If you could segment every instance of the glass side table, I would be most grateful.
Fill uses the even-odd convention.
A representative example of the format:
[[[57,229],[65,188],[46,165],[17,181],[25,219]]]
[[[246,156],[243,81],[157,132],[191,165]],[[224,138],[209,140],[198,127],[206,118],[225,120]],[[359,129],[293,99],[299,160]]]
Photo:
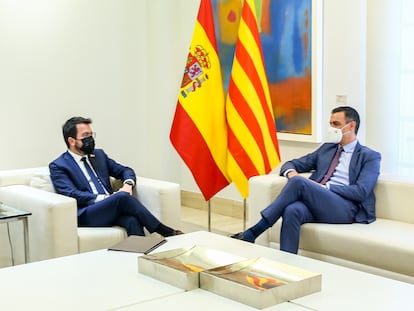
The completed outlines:
[[[0,202],[0,223],[8,223],[22,220],[23,224],[23,231],[25,258],[25,263],[29,263],[29,250],[28,227],[28,216],[32,215],[32,213],[17,209],[7,205]],[[12,256],[13,258],[13,250],[11,247]]]

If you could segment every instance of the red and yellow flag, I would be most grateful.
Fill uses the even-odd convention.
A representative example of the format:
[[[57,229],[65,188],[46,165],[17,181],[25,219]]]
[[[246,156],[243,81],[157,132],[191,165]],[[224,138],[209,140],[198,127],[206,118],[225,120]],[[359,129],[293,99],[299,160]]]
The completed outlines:
[[[200,6],[181,86],[174,118],[170,134],[170,140],[177,151],[190,170],[205,199],[208,200],[231,182],[226,174],[227,153],[227,132],[225,112],[225,104],[222,77],[218,55],[211,0],[201,0]]]
[[[235,184],[243,198],[248,198],[248,179],[253,176],[267,174],[280,163],[280,157],[275,124],[264,64],[263,54],[260,41],[254,0],[245,0],[242,11],[242,16],[240,22],[228,92],[226,102],[226,108],[228,127],[228,147],[227,170],[230,178]]]

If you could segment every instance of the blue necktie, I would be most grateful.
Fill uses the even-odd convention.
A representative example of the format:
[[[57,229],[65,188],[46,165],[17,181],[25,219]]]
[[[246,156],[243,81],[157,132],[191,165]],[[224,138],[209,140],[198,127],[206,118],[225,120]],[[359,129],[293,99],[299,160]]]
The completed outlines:
[[[86,157],[82,157],[82,159],[81,159],[84,163],[84,165],[89,175],[97,190],[99,194],[104,194],[106,193],[103,187],[97,178],[94,172],[93,172],[86,159]]]

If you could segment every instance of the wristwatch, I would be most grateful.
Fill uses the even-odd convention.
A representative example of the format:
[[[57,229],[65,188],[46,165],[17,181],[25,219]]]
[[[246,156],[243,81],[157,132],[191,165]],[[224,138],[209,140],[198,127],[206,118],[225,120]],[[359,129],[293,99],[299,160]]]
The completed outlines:
[[[128,180],[123,183],[131,186],[134,187],[134,183],[130,180]]]

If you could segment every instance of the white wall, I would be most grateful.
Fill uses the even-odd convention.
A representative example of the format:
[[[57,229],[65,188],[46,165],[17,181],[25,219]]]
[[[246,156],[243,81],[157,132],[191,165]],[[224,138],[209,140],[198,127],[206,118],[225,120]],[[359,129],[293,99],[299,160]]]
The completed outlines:
[[[103,147],[113,158],[133,167],[139,175],[179,182],[185,190],[198,191],[189,170],[183,164],[169,142],[169,132],[177,98],[177,94],[198,8],[198,0],[0,0],[0,132],[1,138],[0,169],[22,168],[46,165],[66,149],[61,134],[61,125],[69,117],[75,115],[90,116],[94,121],[94,129],[97,133],[97,147]],[[365,66],[366,0],[324,0],[324,64],[322,123],[327,124],[330,110],[336,106],[336,95],[347,95],[347,104],[359,109],[363,121],[360,138],[365,141]],[[280,141],[282,162],[315,149],[319,144]],[[242,200],[234,187],[229,186],[217,195]]]
[[[94,122],[94,129],[97,133],[97,145],[104,148],[113,157],[123,163],[133,166],[140,175],[179,180],[177,168],[179,163],[168,141],[168,133],[175,106],[175,102],[198,5],[197,1],[181,0],[170,1],[166,0],[137,1],[133,0],[0,0],[0,106],[0,130],[2,143],[0,157],[0,169],[21,168],[45,165],[65,150],[60,127],[65,120],[74,115],[90,116]]]
[[[0,95],[1,115],[0,130],[2,142],[0,161],[0,168],[15,168],[45,165],[65,149],[61,133],[61,126],[66,119],[74,115],[89,116],[93,118],[99,146],[103,146],[127,162],[133,163],[133,158],[139,154],[138,144],[133,143],[133,148],[125,148],[125,142],[133,142],[137,132],[142,132],[141,125],[145,117],[139,113],[140,109],[138,103],[146,97],[145,77],[142,73],[146,56],[145,42],[147,33],[145,19],[136,18],[136,12],[145,11],[145,2],[123,1],[121,6],[118,1],[78,0],[57,1],[37,0],[0,0]]]
[[[399,105],[400,83],[401,40],[400,31],[402,16],[402,11],[401,1],[391,0],[368,0],[367,5],[369,13],[367,27],[369,36],[367,38],[367,111],[369,117],[367,120],[367,139],[372,147],[377,150],[381,151],[383,159],[381,165],[382,171],[389,175],[396,175],[390,172],[397,172],[398,159],[396,154],[392,149],[392,142],[398,139],[398,129],[389,127],[398,123],[399,113],[398,109]]]

